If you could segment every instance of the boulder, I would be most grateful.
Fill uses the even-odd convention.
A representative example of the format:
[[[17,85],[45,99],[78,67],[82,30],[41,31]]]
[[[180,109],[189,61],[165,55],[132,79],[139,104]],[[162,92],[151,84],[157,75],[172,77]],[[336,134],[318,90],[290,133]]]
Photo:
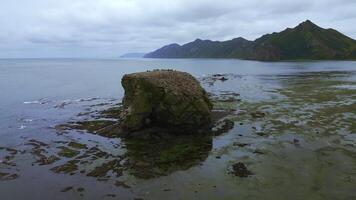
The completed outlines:
[[[208,97],[206,91],[202,88],[197,80],[193,76],[188,73],[170,70],[157,70],[146,72],[127,74],[122,78],[122,85],[125,91],[125,95],[123,101],[124,110],[123,115],[123,128],[130,130],[138,130],[147,127],[155,126],[169,128],[169,130],[176,130],[187,131],[201,129],[210,125],[211,119],[211,110],[213,106]]]

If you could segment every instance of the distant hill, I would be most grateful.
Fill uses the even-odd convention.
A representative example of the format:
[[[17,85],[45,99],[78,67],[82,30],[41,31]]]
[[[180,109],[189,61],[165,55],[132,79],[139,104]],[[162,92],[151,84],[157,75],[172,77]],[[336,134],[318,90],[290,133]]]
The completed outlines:
[[[143,58],[144,57],[146,53],[128,53],[121,55],[120,58]]]
[[[270,61],[287,60],[324,60],[328,59],[333,60],[356,60],[356,41],[333,29],[324,29],[307,20],[294,28],[288,28],[281,32],[277,33],[267,34],[253,41],[250,41],[240,37],[231,40],[219,42],[219,41],[202,40],[198,39],[192,42],[183,45],[173,44],[168,45],[145,55],[148,58],[233,58]]]

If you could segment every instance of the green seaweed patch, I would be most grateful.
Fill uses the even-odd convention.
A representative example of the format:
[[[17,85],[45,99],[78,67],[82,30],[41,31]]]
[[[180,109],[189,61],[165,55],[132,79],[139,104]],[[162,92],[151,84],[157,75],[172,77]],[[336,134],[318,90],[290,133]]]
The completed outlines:
[[[66,187],[60,190],[60,192],[67,192],[75,189],[71,186],[67,186],[69,187]]]
[[[86,131],[90,133],[97,134],[105,137],[112,138],[118,137],[121,133],[122,131],[118,121],[108,120],[99,119],[97,120],[80,121],[76,122],[70,122],[66,124],[57,125],[56,128],[58,130],[81,130]]]
[[[219,120],[212,129],[213,134],[216,135],[220,135],[227,132],[232,129],[234,128],[234,123],[235,125],[234,121],[228,118],[224,118],[226,119]]]
[[[67,145],[70,147],[78,149],[87,149],[87,145],[86,144],[82,144],[77,142],[71,142]]]
[[[101,158],[108,158],[110,156],[107,152],[103,151],[96,147],[93,147],[89,149],[84,152],[85,153],[75,158],[80,159],[92,158],[91,159],[91,160],[95,160]]]
[[[52,171],[56,173],[63,173],[65,174],[72,173],[78,170],[78,166],[77,163],[79,163],[79,160],[71,160],[66,163],[62,165],[57,166],[53,168],[51,168],[51,172]]]
[[[117,187],[122,187],[127,189],[132,188],[124,182],[120,181],[116,181],[114,185]]]
[[[44,147],[48,147],[48,144],[45,143],[34,139],[29,140],[26,144],[27,145],[31,145],[38,148]]]
[[[213,104],[213,109],[216,110],[220,110],[235,111],[238,107],[238,103],[242,100],[238,98],[239,96],[240,95],[236,93],[231,91],[223,91],[221,94],[217,95],[213,95],[210,97]]]
[[[10,174],[8,173],[0,172],[0,179],[1,179],[6,176]]]
[[[115,159],[104,163],[101,165],[97,167],[89,173],[88,172],[87,176],[96,177],[104,177],[109,173],[107,172],[111,171],[116,174],[117,177],[122,175],[122,171],[121,166],[119,163],[119,160]]]
[[[58,153],[58,155],[62,157],[71,158],[77,156],[80,152],[81,151],[74,150],[67,147],[62,146],[60,147],[56,147],[60,149],[61,149]]]
[[[100,130],[112,125],[116,124],[116,122],[111,120],[91,120],[93,121],[88,121],[76,122],[75,126],[74,124],[73,127],[74,128],[83,130],[87,130],[88,132],[95,133],[99,131]]]
[[[6,165],[10,167],[15,167],[16,165],[16,163],[12,161],[14,160],[16,155],[19,152],[15,149],[14,149],[6,147],[1,147],[0,150],[2,150],[1,154],[2,160],[0,160],[0,164],[2,164]]]
[[[18,152],[19,151],[13,148],[5,147],[4,149],[10,154],[12,155],[16,155]]]
[[[52,164],[57,161],[61,159],[59,158],[58,157],[53,155],[48,157],[47,157],[42,154],[40,154],[39,157],[36,162],[37,163],[40,165],[48,165]]]
[[[121,119],[120,117],[122,112],[123,112],[123,107],[121,106],[114,106],[116,107],[112,107],[102,111],[99,113],[100,117],[104,118]]]
[[[8,181],[16,179],[19,177],[17,174],[13,174],[9,173],[0,172],[0,180],[3,181]]]
[[[266,113],[259,111],[254,111],[256,112],[252,112],[250,113],[251,117],[255,119],[260,118],[264,118],[266,115]]]
[[[238,107],[238,101],[230,101],[220,100],[216,100],[218,101],[213,101],[213,109],[216,110],[222,110],[235,111]]]
[[[49,145],[43,142],[37,140],[31,139],[26,144],[26,145],[30,145],[32,146],[31,153],[35,158],[37,160],[34,162],[40,165],[49,165],[59,160],[60,159],[56,156],[52,155],[50,156],[46,155],[46,151],[47,152],[44,148],[48,148],[49,146]]]

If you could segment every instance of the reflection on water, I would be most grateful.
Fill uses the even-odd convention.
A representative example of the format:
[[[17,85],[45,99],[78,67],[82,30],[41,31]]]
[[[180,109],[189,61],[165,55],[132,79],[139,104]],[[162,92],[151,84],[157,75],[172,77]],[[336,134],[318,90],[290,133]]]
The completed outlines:
[[[90,148],[85,144],[74,142],[56,142],[69,145],[55,147],[62,150],[57,154],[61,157],[73,158],[64,164],[56,167],[51,170],[57,173],[69,173],[74,174],[78,172],[90,176],[104,178],[102,177],[110,178],[109,170],[116,173],[116,177],[122,176],[123,170],[129,174],[138,178],[147,179],[167,175],[178,170],[185,170],[202,162],[207,158],[212,147],[213,132],[186,134],[169,132],[169,129],[161,129],[154,127],[135,132],[129,133],[123,132],[120,127],[120,114],[122,110],[121,104],[114,104],[113,107],[106,107],[111,104],[101,103],[93,106],[89,109],[77,115],[81,120],[79,121],[73,121],[54,126],[57,134],[70,134],[74,132],[79,132],[99,135],[106,138],[110,138],[121,141],[110,148],[106,147],[106,151],[100,150],[98,145]],[[216,132],[224,132],[223,127],[217,127]],[[214,116],[223,113],[219,115],[227,115],[222,112],[214,112]],[[124,149],[119,153],[113,153],[119,149]],[[94,171],[87,170],[89,165]],[[82,155],[77,149],[83,149]],[[53,157],[46,157],[43,159],[48,160]],[[39,145],[43,147],[49,145]],[[99,105],[100,111],[98,109]]]
[[[0,191],[3,199],[107,199],[111,198],[130,199],[138,198],[151,199],[260,199],[356,199],[356,109],[356,62],[271,63],[231,60],[184,60],[125,60],[121,61],[89,60],[58,60],[0,61],[0,94],[4,98],[0,99]],[[137,137],[116,137],[115,126],[122,96],[122,90],[119,86],[122,74],[134,71],[143,71],[157,67],[173,68],[190,72],[196,76],[211,95],[215,103],[215,109],[229,111],[230,115],[225,118],[235,122],[230,131],[219,135],[171,135],[153,130]],[[235,163],[243,163],[252,175],[241,178],[230,173]],[[64,76],[70,68],[73,73]],[[24,80],[24,71],[28,74]]]
[[[126,164],[128,165],[130,173],[140,178],[150,178],[162,175],[168,175],[173,172],[179,170],[185,170],[202,162],[207,158],[212,147],[212,137],[210,134],[204,135],[203,134],[197,135],[170,135],[161,132],[147,137],[126,139],[122,141],[127,149],[128,160]]]

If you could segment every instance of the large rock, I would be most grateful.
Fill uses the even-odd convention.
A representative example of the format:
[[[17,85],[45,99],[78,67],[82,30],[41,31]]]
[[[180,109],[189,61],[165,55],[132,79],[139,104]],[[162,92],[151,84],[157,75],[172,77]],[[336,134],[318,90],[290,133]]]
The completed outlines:
[[[171,130],[180,130],[185,131],[194,129],[200,129],[209,125],[211,120],[211,112],[212,106],[207,94],[196,79],[188,73],[169,70],[154,70],[156,71],[128,74],[122,78],[122,85],[125,90],[125,95],[123,101],[124,108],[123,127],[129,130],[137,130],[149,126],[167,127]]]

